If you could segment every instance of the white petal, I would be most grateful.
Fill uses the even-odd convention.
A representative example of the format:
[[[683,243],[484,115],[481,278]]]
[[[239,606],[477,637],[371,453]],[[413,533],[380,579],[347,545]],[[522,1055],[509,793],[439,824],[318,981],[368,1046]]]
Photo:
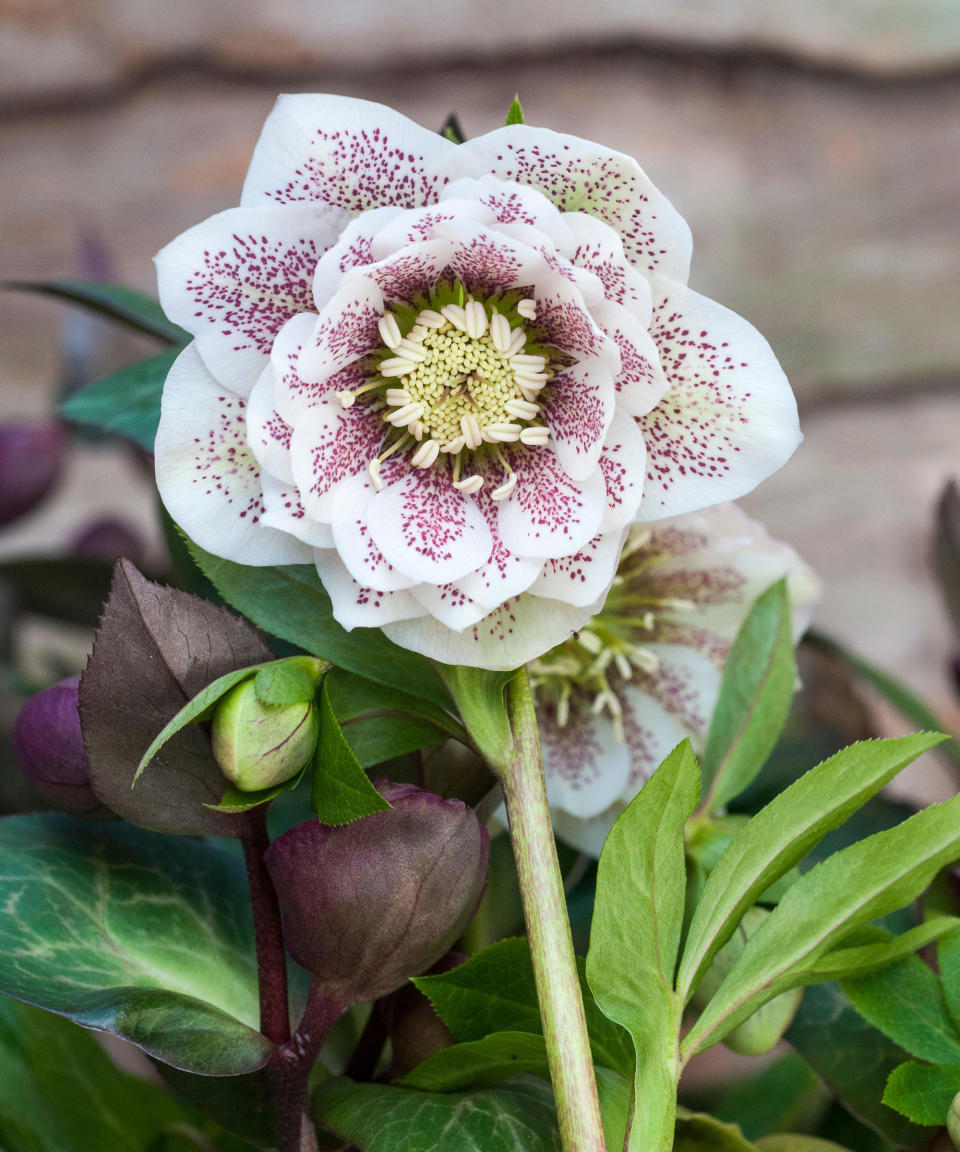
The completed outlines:
[[[411,594],[424,608],[429,615],[444,626],[457,632],[477,623],[489,613],[489,609],[473,600],[462,590],[461,581],[442,585],[420,584],[411,589]]]
[[[733,312],[673,281],[654,280],[655,310],[651,329],[668,382],[668,390],[661,402],[639,421],[648,450],[648,476],[638,520],[653,520],[729,500],[750,491],[789,459],[801,440],[794,395],[770,347],[757,330]]]
[[[383,592],[363,587],[354,580],[342,563],[336,550],[317,549],[313,556],[319,577],[331,599],[333,616],[342,627],[349,631],[356,627],[381,627],[398,621],[415,619],[425,611],[407,591],[393,591]]]
[[[592,359],[573,364],[559,372],[541,398],[545,421],[550,429],[555,452],[564,471],[574,480],[584,480],[596,470],[602,447],[614,413],[616,397],[612,373],[601,361]]]
[[[615,575],[625,534],[625,529],[596,536],[573,556],[547,560],[539,577],[529,588],[530,594],[560,600],[577,606],[595,603],[605,597]]]
[[[373,246],[376,236],[394,217],[409,215],[397,207],[385,207],[365,212],[354,218],[342,231],[336,243],[326,252],[317,265],[313,283],[314,300],[316,309],[321,312],[338,290],[344,275],[352,269],[375,263],[379,257],[374,254]]]
[[[366,477],[368,464],[381,452],[384,435],[384,426],[377,412],[371,411],[361,402],[345,410],[336,399],[327,401],[304,411],[297,420],[291,442],[292,471],[309,514],[316,521],[330,522],[334,496],[338,486],[347,478],[359,473]]]
[[[623,306],[645,327],[649,325],[652,307],[651,289],[647,277],[630,263],[626,256],[621,238],[615,230],[598,218],[583,212],[566,212],[562,218],[573,235],[576,245],[570,257],[573,264],[594,274],[603,286],[605,299]]]
[[[494,225],[504,234],[524,239],[530,235],[529,229],[536,229],[558,252],[568,257],[576,248],[574,234],[554,204],[535,188],[519,183],[509,183],[492,175],[477,178],[456,180],[445,186],[439,194],[438,206],[443,207],[450,199],[476,203],[486,209],[481,221]]]
[[[533,296],[537,312],[537,326],[544,334],[544,341],[554,345],[578,360],[599,359],[615,376],[621,370],[620,355],[617,344],[603,332],[594,319],[581,291],[570,279],[559,273],[546,277],[539,277],[535,283]]]
[[[615,379],[617,405],[632,416],[645,416],[664,396],[668,387],[667,380],[660,362],[658,349],[648,329],[629,311],[618,304],[607,302],[590,310],[603,332],[616,343],[620,351],[621,367]]]
[[[293,537],[261,523],[264,510],[259,467],[246,441],[245,401],[218,383],[205,367],[193,343],[177,358],[166,380],[155,450],[157,483],[162,501],[177,524],[204,549],[228,560],[256,566],[304,562],[309,549]]]
[[[588,819],[598,816],[618,800],[626,785],[630,769],[630,755],[626,743],[619,737],[607,713],[594,714],[586,697],[575,694],[571,700],[569,718],[563,727],[557,726],[555,709],[538,703],[537,710],[548,800],[553,810],[560,809],[579,819]]]
[[[242,203],[320,201],[355,213],[386,205],[415,207],[432,199],[436,180],[425,170],[455,148],[452,143],[383,105],[340,96],[306,94],[281,96],[263,128],[244,186]]]
[[[521,556],[546,558],[567,556],[577,552],[598,533],[606,506],[606,486],[599,466],[586,480],[573,481],[562,468],[550,443],[511,455],[511,463],[517,475],[517,485],[510,498],[500,502],[498,517],[499,534],[507,548]]]
[[[645,477],[646,446],[636,421],[618,408],[614,413],[599,459],[599,466],[604,478],[606,493],[606,509],[600,530],[606,533],[623,527],[632,521],[641,502]]]
[[[304,380],[299,373],[300,354],[305,344],[309,342],[316,327],[318,316],[314,313],[301,313],[287,322],[278,334],[271,352],[270,362],[273,370],[274,403],[278,414],[290,425],[295,425],[300,414],[309,408],[321,403],[329,396],[337,391],[358,386],[366,380],[368,374],[350,366],[332,377],[319,383]]]
[[[293,429],[276,410],[274,402],[275,386],[275,370],[269,362],[253,388],[247,403],[247,433],[248,443],[262,469],[266,472],[289,485],[294,484],[290,457],[290,447]]]
[[[417,582],[389,564],[372,538],[367,522],[371,503],[376,493],[364,467],[361,472],[343,480],[337,484],[332,500],[331,519],[334,542],[343,564],[359,585],[382,591],[396,591],[410,588]]]
[[[648,673],[635,669],[632,678],[626,685],[630,692],[638,692],[651,697],[684,728],[685,734],[691,736],[696,747],[702,748],[718,694],[721,674],[717,666],[704,655],[686,646],[654,643],[645,647],[656,657],[659,666],[657,671]]]
[[[568,638],[586,623],[598,606],[581,608],[524,594],[505,603],[478,623],[459,632],[451,630],[432,617],[384,626],[384,633],[397,644],[441,662],[498,670],[514,669],[537,657]]]
[[[504,179],[536,187],[563,211],[579,210],[602,219],[620,234],[628,258],[644,272],[658,271],[685,281],[688,274],[692,243],[687,225],[632,158],[582,139],[524,125],[501,128],[456,147],[433,166],[434,174],[450,179],[492,173]]]
[[[155,257],[160,300],[168,316],[196,337],[198,350],[210,372],[225,385],[246,397],[265,365],[276,335],[291,316],[313,309],[312,280],[317,263],[325,250],[337,240],[343,216],[316,204],[229,209],[195,226],[161,250]]]
[[[372,537],[387,560],[402,573],[419,582],[441,584],[456,580],[481,567],[489,558],[492,548],[491,532],[474,500],[453,488],[448,469],[431,468],[411,470],[376,494],[369,507],[368,524]]]
[[[347,275],[340,289],[330,301],[317,320],[313,332],[302,348],[298,363],[298,373],[304,381],[324,383],[339,370],[380,347],[378,323],[384,312],[384,300],[381,290],[368,279],[354,272]]]
[[[333,534],[329,525],[312,521],[307,515],[295,485],[287,485],[265,472],[261,478],[265,510],[261,521],[264,525],[290,534],[312,548],[327,548],[334,546]]]

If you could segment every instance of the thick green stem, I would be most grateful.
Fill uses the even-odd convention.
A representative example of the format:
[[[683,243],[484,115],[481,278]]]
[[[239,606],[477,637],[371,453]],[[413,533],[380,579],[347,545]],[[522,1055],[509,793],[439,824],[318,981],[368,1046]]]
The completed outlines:
[[[604,1152],[605,1147],[594,1071],[563,886],[547,800],[537,724],[527,672],[523,670],[506,686],[506,699],[514,746],[508,763],[498,766],[514,849],[564,1152]]]

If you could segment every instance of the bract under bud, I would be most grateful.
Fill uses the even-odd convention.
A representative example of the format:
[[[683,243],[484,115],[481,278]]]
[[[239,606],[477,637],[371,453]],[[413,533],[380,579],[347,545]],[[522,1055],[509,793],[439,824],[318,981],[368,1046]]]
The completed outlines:
[[[333,999],[348,1004],[377,999],[401,987],[409,977],[424,973],[445,954],[472,918],[485,886],[490,839],[471,808],[460,801],[446,800],[412,786],[376,781],[377,788],[392,807],[343,826],[329,827],[310,820],[284,833],[270,846],[265,858],[283,910],[285,944],[295,960],[320,980]]]
[[[14,751],[25,775],[35,790],[48,802],[61,810],[80,815],[108,816],[109,812],[100,802],[91,788],[82,738],[78,706],[79,674],[61,681],[33,696],[22,708],[16,718],[13,730]]]
[[[224,776],[241,791],[254,791],[275,786],[292,778],[309,762],[316,748],[318,737],[316,711],[312,700],[286,705],[267,705],[257,697],[253,679],[242,682],[220,699],[213,716],[211,737],[214,756]]]
[[[803,988],[795,988],[778,995],[769,1001],[724,1038],[724,1044],[737,1053],[748,1056],[758,1056],[769,1052],[779,1041],[790,1025],[802,999]],[[743,950],[749,938],[755,933],[770,914],[766,908],[754,906],[748,909],[733,936],[717,954],[698,986],[693,998],[694,1005],[702,1009],[713,996]]]

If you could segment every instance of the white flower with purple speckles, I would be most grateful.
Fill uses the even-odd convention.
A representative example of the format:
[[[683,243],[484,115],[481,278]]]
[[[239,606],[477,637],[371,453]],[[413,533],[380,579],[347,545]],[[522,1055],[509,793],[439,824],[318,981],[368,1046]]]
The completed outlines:
[[[733,639],[756,597],[780,578],[787,577],[795,640],[805,631],[820,591],[818,579],[790,546],[774,540],[734,504],[726,504],[631,529],[614,585],[600,613],[578,634],[530,665],[540,726],[547,786],[557,834],[582,851],[598,857],[609,828],[671,749],[687,736],[701,752],[720,685],[722,666]]]
[[[446,663],[514,668],[561,642],[595,613],[611,583],[628,526],[736,498],[784,463],[800,440],[793,395],[768,345],[749,323],[686,287],[691,245],[687,226],[631,158],[573,137],[516,124],[458,146],[379,105],[331,96],[282,97],[257,145],[239,207],[213,217],[179,237],[157,256],[161,300],[168,314],[196,338],[169,372],[156,448],[158,484],[166,507],[186,532],[211,553],[250,566],[314,562],[343,627],[378,626],[397,642]]]

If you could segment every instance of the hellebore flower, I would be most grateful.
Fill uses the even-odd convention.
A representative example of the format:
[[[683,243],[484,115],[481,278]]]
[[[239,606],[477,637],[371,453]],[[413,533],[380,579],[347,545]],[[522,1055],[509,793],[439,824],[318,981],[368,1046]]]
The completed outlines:
[[[98,816],[111,815],[91,789],[82,737],[78,705],[79,674],[58,682],[30,698],[17,715],[12,736],[14,751],[24,774],[34,788],[47,802],[63,811],[79,815]]]
[[[377,788],[392,807],[343,826],[329,827],[310,819],[284,833],[266,850],[265,859],[281,905],[285,943],[295,961],[316,976],[333,1002],[346,1005],[377,999],[401,987],[409,977],[424,973],[447,952],[474,915],[485,885],[489,848],[488,834],[469,806],[407,785],[378,780]]]
[[[787,577],[795,639],[805,630],[820,590],[814,573],[789,546],[773,539],[735,505],[729,504],[631,529],[616,579],[602,611],[576,636],[530,664],[541,734],[547,789],[557,834],[581,850],[597,857],[613,823],[671,749],[685,737],[702,749],[719,689],[723,661],[755,598],[778,579]]]
[[[523,125],[508,126],[458,146],[377,104],[331,96],[282,97],[259,138],[240,205],[181,235],[157,256],[160,297],[168,314],[196,337],[168,374],[156,447],[157,479],[167,509],[191,537],[215,555],[249,565],[314,562],[343,627],[377,626],[398,643],[444,662],[492,668],[513,668],[551,648],[585,623],[604,601],[628,525],[697,509],[746,493],[789,458],[800,439],[794,398],[770,347],[748,322],[686,287],[692,243],[686,223],[631,158],[587,141]]]

